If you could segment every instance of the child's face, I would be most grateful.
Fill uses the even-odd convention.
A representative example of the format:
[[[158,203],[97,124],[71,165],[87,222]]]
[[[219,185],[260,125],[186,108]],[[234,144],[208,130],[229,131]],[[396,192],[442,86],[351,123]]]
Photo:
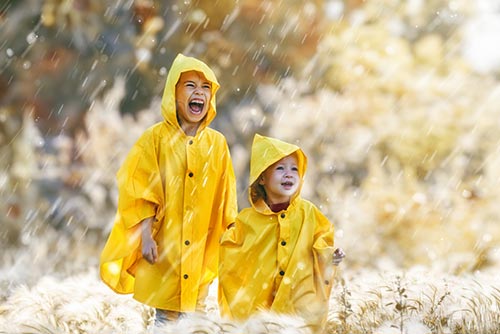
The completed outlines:
[[[298,189],[300,184],[300,178],[297,163],[297,159],[295,154],[293,154],[283,158],[269,167],[263,172],[259,181],[259,184],[263,185],[266,192],[268,202],[272,204],[283,203],[289,201],[292,195],[294,195]]]
[[[194,71],[190,71],[182,73],[176,86],[176,105],[178,118],[181,126],[186,125],[194,125],[200,123],[206,115],[209,108],[209,104],[211,99],[211,82],[206,79],[202,73]]]

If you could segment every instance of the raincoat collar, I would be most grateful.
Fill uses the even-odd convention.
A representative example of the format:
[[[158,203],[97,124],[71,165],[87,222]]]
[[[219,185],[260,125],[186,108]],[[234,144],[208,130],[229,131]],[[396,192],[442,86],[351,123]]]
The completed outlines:
[[[205,118],[198,129],[199,132],[209,125],[216,116],[216,100],[215,95],[220,86],[213,71],[204,63],[196,58],[184,56],[185,55],[179,53],[174,60],[167,77],[162,99],[161,108],[162,106],[162,115],[165,121],[176,126],[180,129],[180,125],[177,119],[175,96],[176,85],[182,73],[189,71],[195,71],[203,73],[206,79],[212,83],[212,94],[207,114]]]
[[[293,153],[297,154],[300,183],[299,187],[295,195],[290,200],[290,206],[293,206],[295,200],[299,195],[302,187],[303,181],[307,166],[307,158],[303,151],[297,146],[277,139],[256,134],[253,141],[252,148],[250,166],[249,189],[249,201],[255,209],[261,212],[272,212],[261,198],[254,200],[252,198],[252,188],[262,173],[270,166],[281,159]]]

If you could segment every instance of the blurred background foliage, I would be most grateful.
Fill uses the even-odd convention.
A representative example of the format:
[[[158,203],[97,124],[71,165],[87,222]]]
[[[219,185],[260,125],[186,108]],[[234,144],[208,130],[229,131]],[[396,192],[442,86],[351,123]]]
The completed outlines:
[[[498,208],[500,169],[499,143],[500,97],[498,63],[474,62],[470,30],[480,13],[478,3],[467,1],[333,0],[289,1],[267,0],[163,1],[147,0],[4,0],[0,5],[0,206],[3,285],[32,281],[46,270],[65,274],[95,265],[113,219],[117,200],[115,173],[128,150],[144,129],[161,119],[160,99],[168,69],[178,52],[201,58],[214,69],[222,85],[218,98],[218,115],[212,126],[225,134],[230,145],[238,181],[240,207],[247,206],[246,183],[250,145],[255,132],[300,144],[310,159],[303,196],[315,202],[335,224],[337,242],[348,254],[344,267],[351,269],[367,267],[383,270],[424,265],[455,274],[499,269],[500,212]]]

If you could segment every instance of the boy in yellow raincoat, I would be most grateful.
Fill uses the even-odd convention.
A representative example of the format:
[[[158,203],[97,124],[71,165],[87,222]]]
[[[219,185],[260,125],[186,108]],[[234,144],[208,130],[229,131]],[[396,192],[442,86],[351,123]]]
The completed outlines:
[[[225,232],[221,240],[219,280],[219,304],[222,315],[239,320],[245,320],[259,311],[266,311],[302,317],[313,333],[321,333],[326,322],[334,269],[333,265],[337,265],[345,255],[341,249],[334,250],[334,227],[314,204],[300,197],[300,191],[307,163],[306,157],[300,147],[275,139],[258,135],[254,137],[250,166],[249,197],[252,207],[241,210],[235,222]]]
[[[203,311],[205,298],[210,284],[217,275],[219,242],[221,234],[234,219],[237,213],[235,176],[226,139],[222,134],[208,127],[216,115],[216,104],[215,95],[219,85],[213,71],[204,63],[197,59],[179,54],[175,59],[168,74],[161,104],[163,120],[145,131],[132,148],[117,174],[119,197],[117,212],[113,228],[100,257],[100,274],[103,281],[117,293],[127,294],[132,293],[135,299],[157,309],[157,320],[173,320],[184,312]]]

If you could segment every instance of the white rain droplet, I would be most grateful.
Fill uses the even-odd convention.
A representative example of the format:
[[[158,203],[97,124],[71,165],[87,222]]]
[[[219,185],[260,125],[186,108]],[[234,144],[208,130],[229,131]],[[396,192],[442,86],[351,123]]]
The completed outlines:
[[[35,142],[35,146],[39,148],[43,147],[45,144],[45,140],[42,138],[37,138]]]
[[[137,58],[138,62],[148,62],[151,60],[152,56],[151,51],[147,49],[143,48],[141,48],[137,50],[135,56],[136,54],[136,60]]]
[[[482,241],[486,243],[488,243],[492,241],[493,239],[492,235],[488,233],[486,235],[485,233],[482,237]]]
[[[297,269],[299,270],[303,270],[307,267],[306,266],[304,262],[299,262],[297,265]]]
[[[37,41],[38,37],[38,35],[37,35],[33,32],[31,32],[31,33],[27,35],[26,39],[27,43],[31,45],[35,43]]]
[[[413,195],[412,198],[414,202],[422,205],[426,203],[427,201],[427,197],[424,193],[418,192]]]

